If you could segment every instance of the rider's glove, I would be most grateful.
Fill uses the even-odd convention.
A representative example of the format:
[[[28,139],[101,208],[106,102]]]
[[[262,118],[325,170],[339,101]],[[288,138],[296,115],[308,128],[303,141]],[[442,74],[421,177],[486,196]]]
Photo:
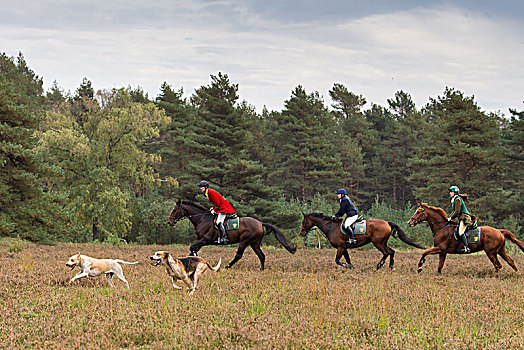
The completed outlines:
[[[210,211],[212,215],[215,215],[216,213],[212,207],[210,210]]]

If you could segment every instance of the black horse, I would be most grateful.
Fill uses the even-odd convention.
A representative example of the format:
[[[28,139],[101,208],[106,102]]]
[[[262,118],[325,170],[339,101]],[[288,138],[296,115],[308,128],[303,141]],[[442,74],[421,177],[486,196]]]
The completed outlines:
[[[260,260],[260,270],[264,270],[265,256],[260,247],[261,241],[265,234],[273,233],[278,241],[292,254],[296,253],[296,248],[289,243],[283,234],[276,226],[262,222],[252,217],[241,217],[239,221],[239,228],[234,230],[227,230],[229,244],[239,244],[235,257],[225,268],[230,268],[242,257],[245,250],[250,245]],[[197,253],[203,246],[210,245],[216,245],[218,231],[215,227],[214,221],[214,217],[208,209],[194,202],[179,199],[168,220],[169,224],[173,226],[183,218],[188,218],[194,226],[196,235],[198,240],[190,246],[191,255],[197,255]]]

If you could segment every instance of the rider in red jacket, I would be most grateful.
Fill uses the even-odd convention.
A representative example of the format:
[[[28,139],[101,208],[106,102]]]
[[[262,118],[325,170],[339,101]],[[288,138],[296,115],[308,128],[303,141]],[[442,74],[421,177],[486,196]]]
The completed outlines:
[[[199,184],[200,189],[206,196],[213,205],[211,211],[213,214],[217,214],[217,218],[216,222],[219,229],[220,234],[218,238],[218,244],[227,244],[227,237],[226,232],[224,226],[224,221],[226,217],[235,214],[235,210],[229,201],[228,201],[218,192],[214,190],[209,188],[209,185],[207,181],[201,181]]]

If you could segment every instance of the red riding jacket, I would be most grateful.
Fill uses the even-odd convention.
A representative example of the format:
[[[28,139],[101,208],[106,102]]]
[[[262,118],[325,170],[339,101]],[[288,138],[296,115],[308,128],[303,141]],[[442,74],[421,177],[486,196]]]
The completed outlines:
[[[228,200],[226,200],[221,194],[214,190],[210,188],[206,189],[205,193],[207,197],[213,205],[213,208],[215,212],[220,213],[231,214],[235,213],[235,210]]]

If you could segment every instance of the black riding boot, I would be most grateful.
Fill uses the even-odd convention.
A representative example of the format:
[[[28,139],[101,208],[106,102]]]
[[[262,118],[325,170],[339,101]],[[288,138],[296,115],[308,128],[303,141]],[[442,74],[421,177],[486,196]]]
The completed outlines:
[[[218,226],[217,224],[219,231],[218,244],[227,244],[227,236],[226,231],[224,227],[223,223],[218,223]]]
[[[465,233],[462,236],[462,241],[464,245],[463,253],[470,253],[471,249],[470,251],[468,240],[468,239]]]
[[[352,228],[350,227],[346,229],[349,231],[349,237],[350,235],[349,241],[348,239],[349,244],[356,244],[357,242],[357,240],[355,238],[354,232]]]

